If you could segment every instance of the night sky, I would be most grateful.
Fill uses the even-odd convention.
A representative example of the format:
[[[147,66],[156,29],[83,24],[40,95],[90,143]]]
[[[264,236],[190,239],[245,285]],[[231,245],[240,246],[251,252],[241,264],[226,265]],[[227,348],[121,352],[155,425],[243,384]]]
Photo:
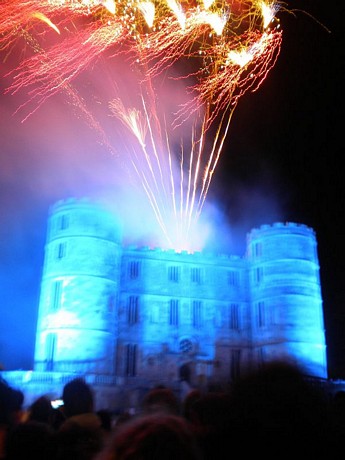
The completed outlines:
[[[284,33],[281,52],[276,65],[257,92],[246,94],[240,101],[234,115],[227,141],[208,196],[209,203],[216,204],[218,231],[224,232],[224,241],[231,240],[226,249],[242,254],[246,233],[253,227],[278,221],[289,221],[303,223],[314,228],[317,234],[328,353],[329,377],[345,378],[345,280],[344,266],[345,248],[343,208],[345,201],[344,185],[345,169],[342,155],[344,151],[344,41],[342,33],[345,16],[344,5],[341,0],[287,1],[287,8],[295,14],[280,12],[279,16]],[[133,186],[124,179],[121,159],[111,154],[63,95],[51,98],[22,124],[26,109],[15,114],[15,110],[25,101],[25,94],[9,95],[4,92],[11,78],[4,76],[0,82],[0,291],[0,362],[6,370],[32,368],[37,309],[44,252],[46,225],[49,206],[61,198],[87,196],[116,201],[125,194],[128,199],[135,195]],[[95,96],[107,82],[101,78],[88,82],[86,74],[82,81],[83,95]],[[15,49],[10,56],[1,55],[1,74],[5,75],[20,60],[20,49]],[[226,235],[220,219],[221,217],[230,230]]]

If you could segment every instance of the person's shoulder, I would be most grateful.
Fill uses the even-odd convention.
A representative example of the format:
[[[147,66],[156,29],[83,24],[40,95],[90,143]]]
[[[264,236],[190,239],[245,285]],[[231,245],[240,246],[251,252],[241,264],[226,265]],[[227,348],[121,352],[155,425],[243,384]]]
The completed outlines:
[[[91,413],[87,413],[79,414],[68,418],[61,424],[60,430],[65,430],[70,429],[76,426],[81,428],[90,429],[94,429],[96,430],[101,428],[101,421],[98,415],[94,413],[90,412]]]

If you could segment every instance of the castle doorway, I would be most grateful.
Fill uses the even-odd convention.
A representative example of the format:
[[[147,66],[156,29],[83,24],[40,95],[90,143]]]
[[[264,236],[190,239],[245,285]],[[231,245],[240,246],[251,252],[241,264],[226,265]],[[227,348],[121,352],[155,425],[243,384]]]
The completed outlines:
[[[182,365],[181,365],[179,369],[179,377],[181,381],[184,381],[188,383],[189,384],[191,384],[191,365],[190,363],[186,363]]]

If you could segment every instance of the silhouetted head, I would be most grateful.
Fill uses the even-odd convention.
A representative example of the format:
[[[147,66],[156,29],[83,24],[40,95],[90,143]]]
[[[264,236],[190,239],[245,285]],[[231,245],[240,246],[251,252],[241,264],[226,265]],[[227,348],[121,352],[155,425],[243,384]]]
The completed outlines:
[[[193,421],[195,418],[195,411],[194,407],[196,403],[200,400],[202,396],[200,391],[196,389],[194,389],[188,393],[185,398],[183,402],[183,416],[184,416],[186,420]]]
[[[53,415],[54,413],[51,404],[50,400],[44,396],[40,396],[30,407],[29,414],[29,420],[34,420],[38,422],[47,423],[51,423],[53,419]]]
[[[259,371],[251,374],[236,383],[232,392],[231,405],[232,431],[235,436],[240,437],[244,435],[251,441],[244,446],[247,454],[257,452],[270,446],[271,452],[278,448],[287,455],[300,454],[322,453],[321,449],[327,445],[329,430],[326,400],[323,393],[309,384],[299,369],[284,363],[271,363]]]
[[[97,425],[96,420],[97,416],[94,414],[85,414],[74,418],[70,418],[63,424],[61,426],[56,434],[55,443],[55,453],[54,460],[93,460],[101,451],[104,446],[102,433],[100,427],[100,422],[98,421],[99,425]],[[95,416],[90,420],[88,416]],[[77,421],[73,420],[77,417]],[[86,419],[82,420],[84,416]]]
[[[8,425],[15,422],[16,415],[22,408],[24,400],[24,394],[19,390],[13,388],[7,384],[4,380],[0,379],[0,424]]]
[[[54,446],[54,434],[51,428],[47,424],[34,421],[30,421],[18,424],[14,429],[10,431],[7,437],[5,449],[6,451],[6,460],[18,460],[25,459],[46,460],[50,460],[53,458]]]
[[[64,410],[67,417],[78,415],[85,413],[92,412],[93,410],[93,394],[91,389],[82,378],[77,378],[67,383],[64,387],[62,397],[64,404]]]
[[[154,388],[147,393],[144,398],[143,403],[143,411],[146,413],[158,413],[162,412],[174,415],[179,415],[179,404],[177,399],[175,395],[171,389],[165,388]]]
[[[112,418],[111,413],[110,411],[105,409],[100,409],[102,410],[98,410],[96,414],[100,418],[101,424],[102,429],[103,429],[108,432],[110,432],[112,428]]]
[[[113,441],[108,449],[101,457],[102,460],[191,460],[198,460],[200,457],[194,438],[189,429],[186,422],[180,417],[161,413],[150,415],[142,416],[122,426],[115,434]]]

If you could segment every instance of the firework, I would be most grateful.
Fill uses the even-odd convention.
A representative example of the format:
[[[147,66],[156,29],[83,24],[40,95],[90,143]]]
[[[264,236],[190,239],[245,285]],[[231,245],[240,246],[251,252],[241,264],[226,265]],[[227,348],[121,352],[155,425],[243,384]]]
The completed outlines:
[[[130,106],[116,94],[109,105],[110,110],[132,134],[133,142],[127,149],[133,170],[140,181],[169,245],[178,248],[185,248],[204,204],[229,126],[232,115],[240,97],[248,90],[254,91],[258,88],[275,62],[280,50],[282,33],[276,15],[280,4],[271,0],[240,1],[236,0],[195,0],[180,2],[176,0],[25,0],[2,0],[0,21],[0,50],[9,52],[16,41],[22,40],[33,48],[33,54],[22,61],[14,73],[13,83],[7,91],[15,93],[23,89],[30,89],[30,100],[37,108],[53,95],[62,91],[77,98],[71,85],[76,77],[107,52],[113,58],[120,57],[138,73],[138,105]],[[162,76],[170,75],[174,67],[174,80],[186,83],[187,100],[177,108],[173,126],[168,129],[161,101],[157,101],[155,82]],[[177,155],[172,147],[173,130],[184,129]],[[210,147],[205,148],[205,138],[211,127],[216,127]],[[88,114],[90,124],[99,127],[83,104],[83,111]],[[176,155],[179,161],[179,167],[173,167]]]

